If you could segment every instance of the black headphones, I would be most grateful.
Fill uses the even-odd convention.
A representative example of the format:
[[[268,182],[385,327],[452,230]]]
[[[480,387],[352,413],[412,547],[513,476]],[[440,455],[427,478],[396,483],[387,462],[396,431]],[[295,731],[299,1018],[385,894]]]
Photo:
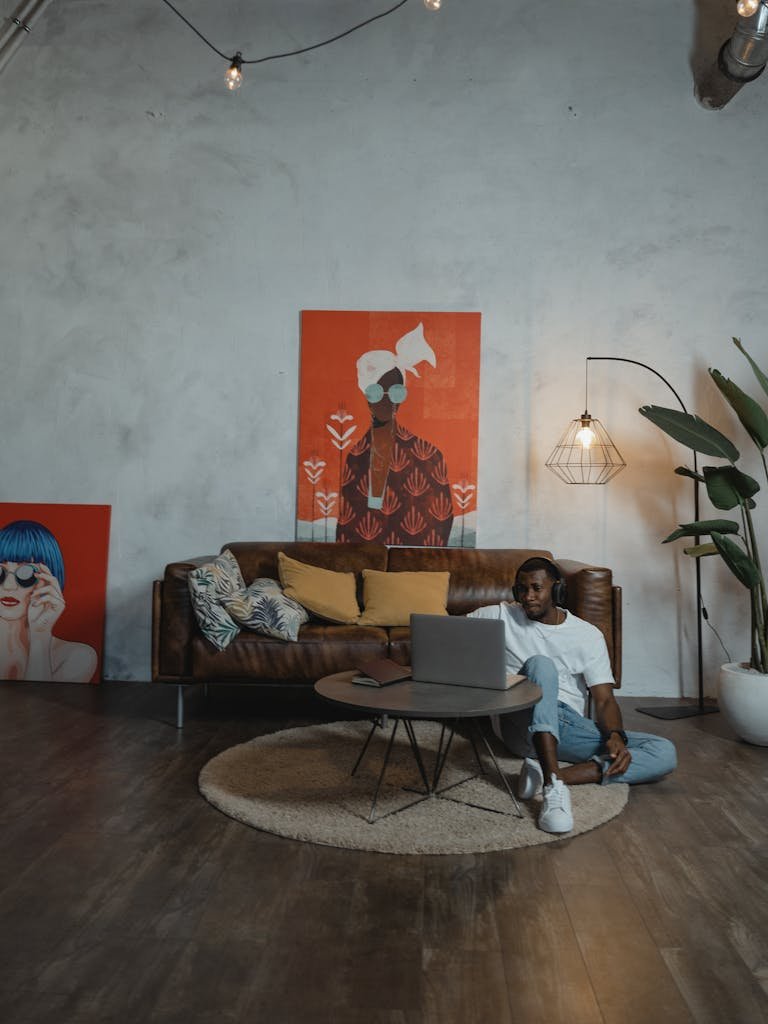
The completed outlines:
[[[540,556],[527,560],[518,568],[513,589],[513,594],[516,601],[521,602],[518,593],[518,577],[521,572],[531,572],[543,567],[539,563],[544,563],[549,566],[556,576],[552,589],[552,598],[554,606],[567,607],[567,587],[561,571],[554,561]]]

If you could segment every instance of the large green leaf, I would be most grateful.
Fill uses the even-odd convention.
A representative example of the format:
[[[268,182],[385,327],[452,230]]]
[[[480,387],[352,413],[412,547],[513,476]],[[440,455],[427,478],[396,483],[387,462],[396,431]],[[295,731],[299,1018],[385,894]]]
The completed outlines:
[[[756,480],[732,466],[707,467],[703,470],[708,496],[715,508],[722,510],[729,510],[739,505],[744,501],[750,503],[751,496],[761,490]]]
[[[718,388],[736,413],[740,421],[754,442],[762,450],[768,446],[768,416],[758,403],[739,388],[734,382],[727,378],[718,370],[710,368],[709,373]]]
[[[726,459],[733,464],[739,457],[739,451],[728,438],[701,418],[681,411],[657,406],[642,406],[639,412],[674,439],[700,453]]]
[[[733,342],[749,362],[758,381],[766,394],[768,394],[768,376],[762,372],[746,350],[739,338],[733,337]]]
[[[729,569],[745,587],[751,589],[760,583],[760,573],[757,567],[750,557],[741,547],[728,537],[714,531],[711,536],[713,541]]]
[[[679,528],[661,542],[668,543],[682,537],[697,536],[704,534],[711,534],[713,530],[723,534],[733,534],[739,532],[739,524],[735,521],[720,519],[715,520],[705,520],[684,524],[680,524]]]
[[[718,550],[714,543],[707,543],[683,548],[683,550],[686,555],[694,557],[700,557],[719,554]]]
[[[687,477],[703,483],[705,478],[701,475],[685,467],[677,467],[674,471],[675,474]]]

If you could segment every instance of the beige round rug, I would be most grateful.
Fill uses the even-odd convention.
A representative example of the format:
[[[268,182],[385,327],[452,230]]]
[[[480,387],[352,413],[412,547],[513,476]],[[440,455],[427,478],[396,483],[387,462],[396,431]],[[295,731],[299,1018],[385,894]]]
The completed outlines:
[[[209,802],[227,815],[258,829],[286,837],[336,847],[397,854],[463,854],[510,849],[550,842],[566,837],[546,834],[535,827],[540,798],[520,805],[524,818],[515,817],[515,808],[490,764],[484,777],[460,781],[477,770],[470,742],[456,734],[439,785],[440,789],[459,782],[441,798],[430,797],[396,814],[389,813],[419,798],[404,786],[424,790],[404,728],[400,726],[376,807],[377,820],[371,825],[367,818],[391,729],[377,730],[354,777],[350,775],[371,725],[366,721],[320,724],[281,731],[229,748],[209,761],[199,774],[200,791]],[[626,804],[629,787],[621,783],[608,786],[589,785],[570,788],[575,826],[569,837],[591,830],[616,816]],[[439,724],[425,721],[413,723],[429,774],[432,769],[440,732]],[[501,754],[498,761],[514,785],[521,761]]]

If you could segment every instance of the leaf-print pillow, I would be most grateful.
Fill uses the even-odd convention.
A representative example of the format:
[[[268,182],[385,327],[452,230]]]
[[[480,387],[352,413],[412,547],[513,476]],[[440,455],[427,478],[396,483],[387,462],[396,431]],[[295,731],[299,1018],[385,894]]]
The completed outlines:
[[[229,549],[225,549],[215,560],[191,571],[188,575],[188,585],[193,608],[202,633],[219,651],[225,649],[240,632],[240,628],[223,607],[223,601],[244,588],[245,584],[238,563]]]
[[[300,626],[308,621],[309,616],[305,609],[296,601],[284,595],[282,588],[276,580],[269,578],[258,578],[246,588],[225,599],[224,607],[229,615],[242,626],[265,635],[288,641],[297,641]]]

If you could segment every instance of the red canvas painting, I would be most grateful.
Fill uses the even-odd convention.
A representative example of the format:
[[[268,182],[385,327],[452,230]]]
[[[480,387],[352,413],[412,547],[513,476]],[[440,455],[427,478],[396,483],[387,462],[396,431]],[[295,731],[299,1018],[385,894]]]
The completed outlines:
[[[475,545],[477,498],[477,443],[479,399],[480,313],[303,311],[301,325],[300,406],[296,534],[298,539],[347,542],[375,541],[389,545],[471,547]]]
[[[0,503],[0,679],[11,680],[99,683],[102,673],[108,551],[111,506],[95,505]]]

